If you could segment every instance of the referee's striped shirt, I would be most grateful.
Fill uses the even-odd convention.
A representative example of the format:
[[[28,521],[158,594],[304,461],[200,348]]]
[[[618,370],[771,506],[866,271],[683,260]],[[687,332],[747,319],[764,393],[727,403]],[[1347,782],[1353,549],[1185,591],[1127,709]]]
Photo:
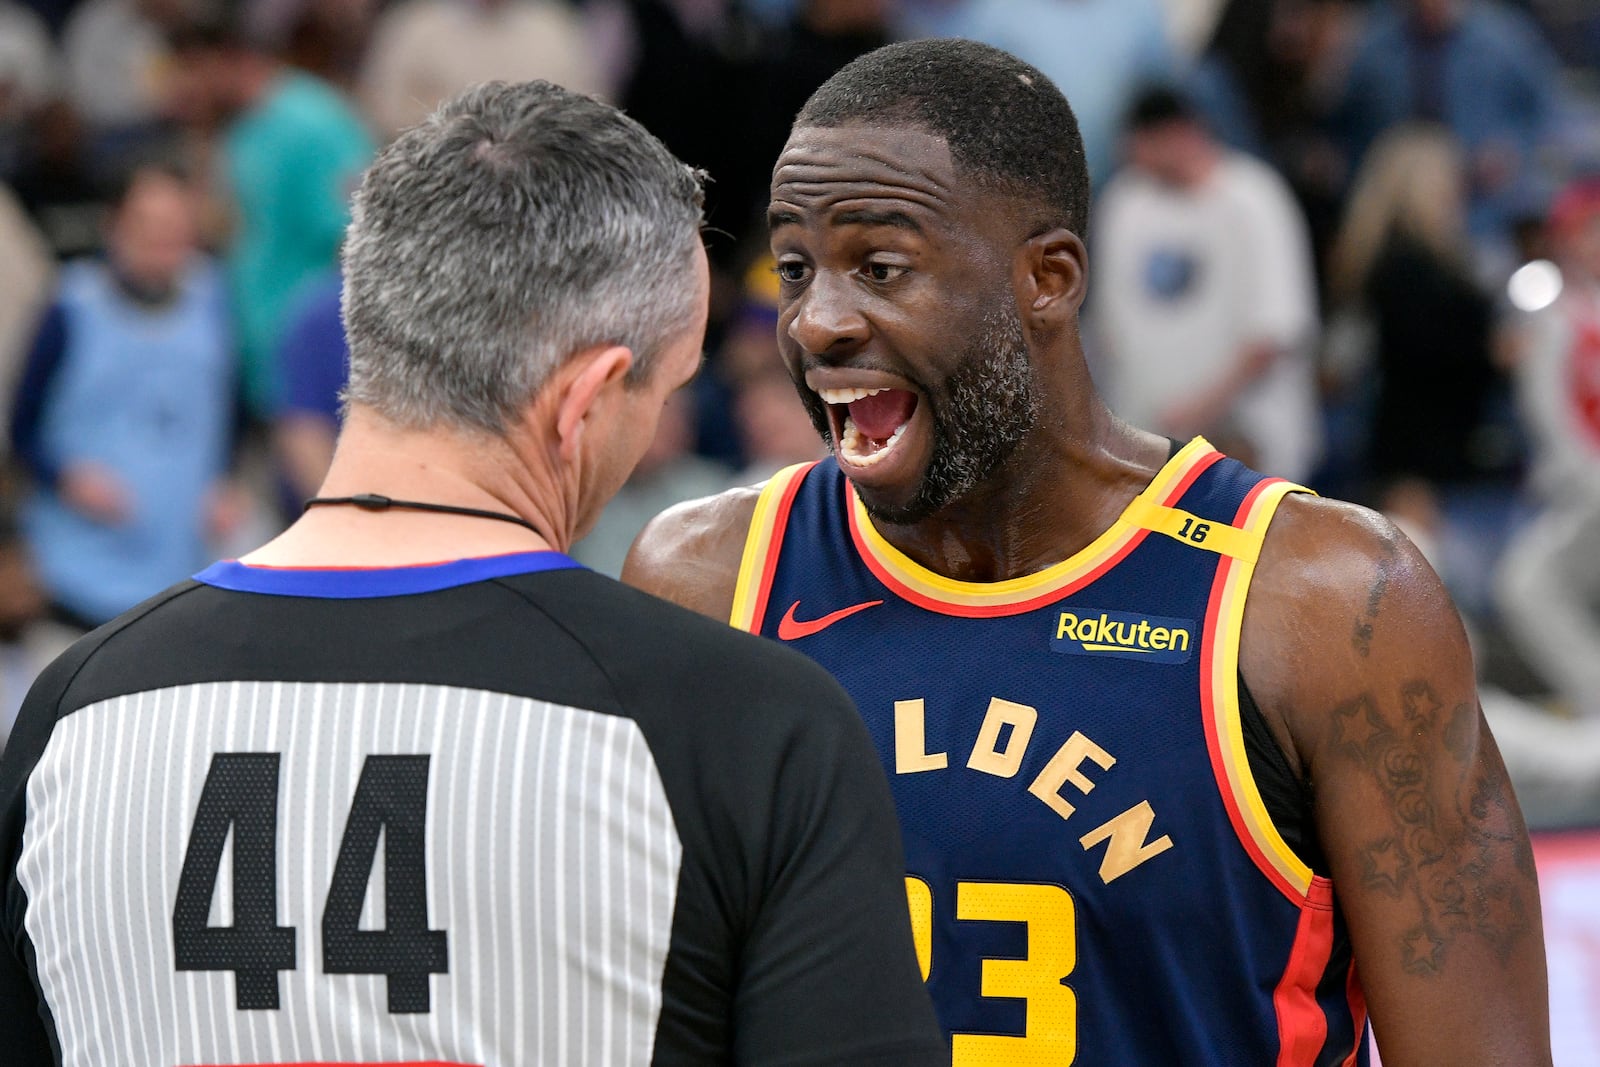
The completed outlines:
[[[886,785],[859,718],[836,683],[804,658],[622,587],[551,552],[391,569],[296,572],[222,563],[89,635],[47,671],[28,698],[0,767],[0,830],[6,951],[0,951],[0,1054],[9,1064],[73,1065],[843,1063],[948,1063],[911,949],[899,841]]]

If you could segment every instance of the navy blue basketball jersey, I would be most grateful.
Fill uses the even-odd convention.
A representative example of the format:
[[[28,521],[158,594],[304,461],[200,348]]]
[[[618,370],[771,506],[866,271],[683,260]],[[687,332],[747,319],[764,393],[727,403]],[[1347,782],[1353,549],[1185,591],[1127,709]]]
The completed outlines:
[[[1034,575],[988,585],[954,581],[920,567],[881,537],[833,460],[786,469],[763,489],[747,538],[731,622],[810,654],[839,678],[860,707],[890,779],[900,818],[908,865],[907,890],[919,960],[957,1065],[1264,1065],[1326,1067],[1365,1064],[1365,1007],[1330,880],[1314,873],[1283,840],[1252,774],[1241,716],[1238,653],[1244,603],[1264,532],[1282,498],[1300,487],[1259,475],[1197,438],[1179,451],[1109,529],[1075,556]]]

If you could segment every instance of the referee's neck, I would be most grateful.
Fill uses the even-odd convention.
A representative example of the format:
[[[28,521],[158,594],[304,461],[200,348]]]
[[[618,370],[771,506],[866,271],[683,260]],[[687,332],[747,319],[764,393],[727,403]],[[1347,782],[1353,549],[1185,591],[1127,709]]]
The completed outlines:
[[[487,511],[517,517],[545,534],[511,523],[468,515],[394,508],[376,509],[353,506],[311,507],[276,539],[240,558],[246,564],[289,567],[374,567],[420,565],[457,559],[542,550],[565,551],[569,545],[561,481],[527,444],[528,433],[515,431],[505,436],[446,427],[415,429],[398,426],[358,404],[348,412],[330,468],[316,496],[338,498],[374,494],[393,499]]]

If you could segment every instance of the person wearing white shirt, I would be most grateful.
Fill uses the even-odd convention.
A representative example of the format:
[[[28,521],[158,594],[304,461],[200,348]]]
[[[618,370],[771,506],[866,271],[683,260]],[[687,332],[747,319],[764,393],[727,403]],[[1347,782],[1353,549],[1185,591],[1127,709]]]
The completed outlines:
[[[1131,112],[1128,165],[1109,183],[1098,204],[1093,246],[1101,264],[1095,309],[1104,385],[1115,411],[1128,420],[1178,438],[1207,433],[1264,472],[1298,481],[1308,478],[1320,456],[1322,441],[1311,350],[1318,327],[1312,257],[1306,225],[1284,180],[1264,164],[1216,143],[1186,102],[1168,90],[1144,93]]]

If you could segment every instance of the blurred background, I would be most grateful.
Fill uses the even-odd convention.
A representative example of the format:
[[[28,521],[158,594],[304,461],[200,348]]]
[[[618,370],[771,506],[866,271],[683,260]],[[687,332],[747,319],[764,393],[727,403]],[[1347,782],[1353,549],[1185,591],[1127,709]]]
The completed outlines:
[[[613,575],[638,528],[660,509],[818,456],[820,447],[775,355],[775,286],[761,221],[770,169],[799,105],[841,64],[888,41],[921,36],[970,36],[1012,51],[1053,77],[1078,112],[1096,190],[1086,331],[1094,372],[1116,411],[1177,438],[1198,433],[1265,470],[1385,511],[1418,543],[1451,588],[1476,648],[1485,707],[1538,838],[1549,940],[1558,1065],[1600,1065],[1600,5],[1588,0],[248,0],[0,0],[0,413],[6,462],[0,485],[0,740],[36,671],[72,639],[174,581],[272,536],[315,489],[331,455],[345,365],[336,260],[351,188],[378,147],[456,91],[479,80],[543,78],[617,102],[687,161],[708,171],[712,301],[708,372],[672,403],[649,456],[576,556]]]

